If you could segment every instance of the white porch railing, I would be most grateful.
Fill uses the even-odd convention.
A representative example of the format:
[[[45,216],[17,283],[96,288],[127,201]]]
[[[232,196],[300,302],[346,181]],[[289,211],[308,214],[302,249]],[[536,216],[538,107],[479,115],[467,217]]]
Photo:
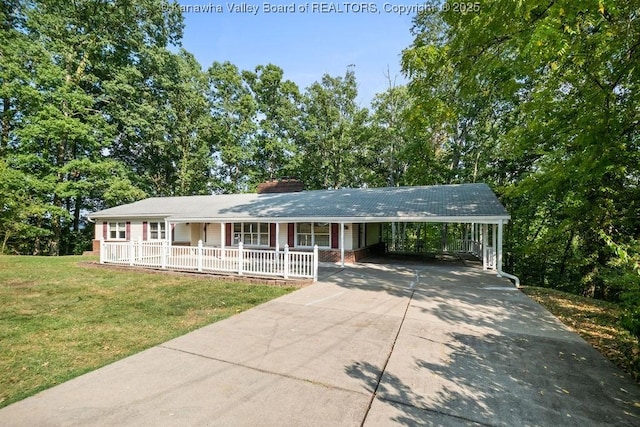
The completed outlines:
[[[289,278],[311,278],[316,282],[318,270],[318,249],[316,245],[312,252],[290,251],[288,245],[281,251],[244,249],[242,242],[235,248],[220,248],[204,247],[201,240],[196,247],[178,246],[170,246],[165,242],[145,242],[141,241],[117,242],[106,242],[102,241],[100,251],[100,263],[173,269],[190,271],[231,273],[265,276]]]
[[[488,245],[484,245],[479,241],[475,241],[467,239],[454,239],[446,241],[442,249],[443,252],[448,252],[469,253],[483,261],[483,269],[496,269],[496,252],[494,247]]]

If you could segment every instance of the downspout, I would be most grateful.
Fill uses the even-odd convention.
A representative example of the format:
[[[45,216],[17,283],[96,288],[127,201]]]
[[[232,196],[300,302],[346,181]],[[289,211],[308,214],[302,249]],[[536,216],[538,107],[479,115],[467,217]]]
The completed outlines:
[[[506,277],[510,279],[515,281],[515,285],[518,290],[520,287],[520,279],[516,276],[506,272],[502,271],[502,260],[503,244],[502,246],[503,238],[503,219],[500,219],[498,225],[498,237],[497,242],[498,246],[497,251],[497,277]]]
[[[520,289],[520,279],[516,276],[509,273],[507,273],[501,270],[499,270],[497,275],[499,276],[497,277],[506,277],[515,281],[515,284],[516,288]]]

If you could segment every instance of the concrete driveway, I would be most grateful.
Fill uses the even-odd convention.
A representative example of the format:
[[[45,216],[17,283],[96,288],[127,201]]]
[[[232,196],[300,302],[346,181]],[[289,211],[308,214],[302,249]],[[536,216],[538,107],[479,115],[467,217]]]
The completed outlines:
[[[404,263],[395,265],[363,264],[345,269],[322,268],[320,282],[220,322],[211,325],[75,379],[0,410],[0,424],[5,425],[278,425],[338,426],[417,425],[534,425],[549,426],[640,425],[640,387],[540,306],[512,287],[509,282],[472,267]]]

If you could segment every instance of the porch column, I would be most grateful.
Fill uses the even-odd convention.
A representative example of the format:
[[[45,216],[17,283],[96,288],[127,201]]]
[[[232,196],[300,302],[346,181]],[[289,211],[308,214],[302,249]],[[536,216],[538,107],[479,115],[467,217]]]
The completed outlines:
[[[226,240],[226,225],[223,221],[220,225],[221,227],[221,239],[220,246],[222,251],[223,257],[224,255],[225,246]]]
[[[172,235],[171,227],[171,223],[167,220],[165,218],[165,237],[167,241],[167,246],[171,246],[171,233]]]
[[[483,270],[487,270],[488,264],[488,247],[487,249],[488,243],[488,225],[486,224],[482,224],[482,234],[481,238],[482,242],[482,252]]]
[[[496,254],[496,261],[497,265],[496,265],[498,276],[501,277],[502,267],[502,263],[503,241],[503,221],[501,218],[498,223],[497,247]]]
[[[275,240],[275,252],[278,253],[279,251],[279,222],[276,222],[275,225],[275,235],[276,233]]]
[[[345,264],[344,247],[344,222],[340,222],[340,241],[341,261],[341,265],[343,268]]]

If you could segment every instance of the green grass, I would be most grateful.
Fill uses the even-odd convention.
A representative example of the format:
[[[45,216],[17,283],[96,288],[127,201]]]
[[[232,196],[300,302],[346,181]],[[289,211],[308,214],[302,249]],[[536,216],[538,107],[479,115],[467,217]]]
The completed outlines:
[[[623,310],[619,305],[603,301],[576,295],[552,289],[535,287],[522,287],[523,292],[544,306],[565,324],[578,333],[589,343],[615,364],[628,373],[636,382],[640,383],[640,343],[637,338],[624,328],[620,322]]]
[[[0,407],[4,406],[74,377],[210,323],[220,320],[264,302],[292,291],[294,288],[229,282],[217,279],[89,267],[80,261],[96,260],[88,257],[44,257],[0,256]]]

